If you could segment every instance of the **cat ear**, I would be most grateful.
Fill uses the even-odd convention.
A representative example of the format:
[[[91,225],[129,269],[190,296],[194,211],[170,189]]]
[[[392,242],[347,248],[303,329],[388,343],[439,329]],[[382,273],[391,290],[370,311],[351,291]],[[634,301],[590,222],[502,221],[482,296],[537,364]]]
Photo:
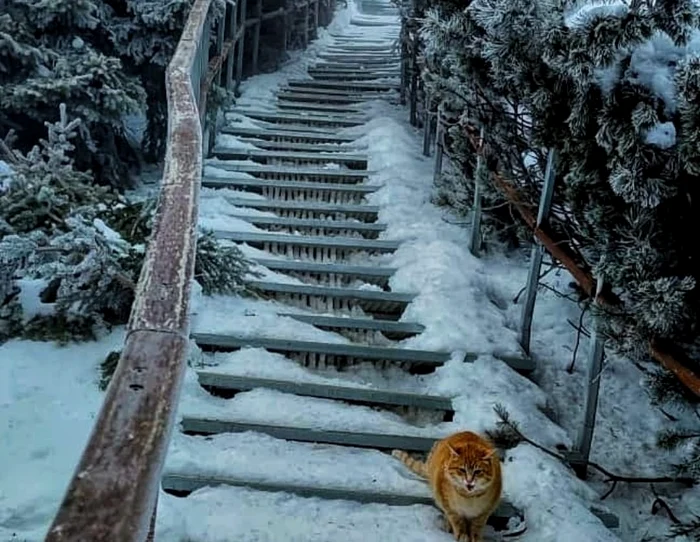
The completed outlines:
[[[493,457],[496,452],[496,450],[495,448],[491,448],[483,457],[485,459],[489,459]]]
[[[447,445],[449,449],[452,454],[459,457],[460,454],[449,444]]]

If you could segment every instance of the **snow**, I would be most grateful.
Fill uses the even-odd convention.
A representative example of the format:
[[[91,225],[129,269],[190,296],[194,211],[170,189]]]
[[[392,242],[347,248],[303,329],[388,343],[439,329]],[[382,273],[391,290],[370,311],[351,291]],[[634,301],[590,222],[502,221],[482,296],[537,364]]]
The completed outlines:
[[[609,17],[613,17],[621,19],[630,12],[628,2],[616,0],[608,0],[606,1],[595,1],[582,3],[570,11],[565,17],[565,23],[567,27],[574,29],[583,29],[592,22],[600,18]]]
[[[666,122],[662,123],[659,123],[649,130],[646,135],[645,140],[647,144],[653,145],[663,149],[668,149],[675,145],[676,141],[676,132],[675,125],[671,122]]]
[[[383,186],[368,199],[381,208],[379,220],[389,227],[380,237],[403,242],[394,254],[361,261],[365,265],[385,265],[398,268],[390,281],[392,291],[417,293],[401,320],[425,325],[425,332],[397,344],[402,347],[452,352],[452,359],[430,375],[411,375],[395,366],[380,368],[368,363],[341,368],[308,368],[280,354],[252,347],[229,353],[203,353],[193,345],[177,416],[191,415],[329,430],[354,430],[436,437],[467,428],[481,432],[495,426],[494,405],[503,404],[528,437],[552,450],[571,448],[581,424],[588,344],[583,337],[573,373],[566,372],[576,339],[577,305],[546,289],[540,292],[535,310],[532,350],[539,368],[531,379],[519,375],[497,356],[519,352],[517,337],[521,305],[512,301],[527,279],[527,263],[520,255],[473,257],[467,250],[468,230],[452,222],[448,212],[432,204],[432,159],[422,157],[420,134],[406,123],[407,112],[377,99],[367,105],[373,120],[342,133],[356,134],[369,155],[370,184]],[[122,329],[96,341],[59,348],[51,344],[11,341],[0,346],[0,426],[6,427],[0,448],[0,540],[40,541],[46,531],[82,450],[103,396],[97,389],[98,365],[107,353],[122,346]],[[398,540],[410,542],[449,542],[453,537],[440,530],[440,513],[426,505],[396,506],[334,501],[224,486],[202,488],[185,499],[159,494],[157,541],[254,542],[279,540],[304,542]],[[579,481],[562,463],[530,445],[524,444],[506,452],[504,464],[505,497],[525,513],[529,529],[517,539],[523,542],[603,542],[665,536],[670,521],[648,513],[654,498],[649,487],[620,485],[602,504],[599,497],[609,488],[597,474],[588,482]],[[427,495],[427,488],[387,454],[371,450],[284,441],[252,432],[204,437],[186,436],[175,430],[167,458],[166,471],[244,478],[251,481],[381,490],[413,495]],[[592,460],[620,474],[659,475],[671,456],[655,447],[655,435],[668,421],[663,411],[651,404],[639,384],[644,375],[638,366],[610,355],[604,370]],[[413,415],[264,389],[241,392],[231,399],[214,397],[198,385],[196,370],[203,367],[217,373],[300,382],[433,394],[452,399],[455,416],[449,423],[428,414]],[[348,339],[279,314],[307,311],[269,300],[218,295],[207,297],[194,285],[191,326],[195,332],[343,343]],[[291,78],[302,78],[318,53],[334,41],[325,29],[306,53],[298,53],[278,72],[244,80],[238,106],[262,110],[269,107],[277,87]],[[265,199],[258,195],[234,189],[201,189],[200,228],[264,232],[240,217],[276,215],[232,205],[232,199]],[[376,27],[346,27],[351,18],[376,19],[359,15],[352,1],[330,28],[360,38],[389,36]],[[699,490],[682,493],[657,488],[682,518],[700,508]],[[43,283],[24,279],[20,301],[30,315],[48,312],[52,307],[36,300]],[[621,530],[612,534],[588,509],[593,505],[614,510],[622,520]],[[671,128],[662,124],[649,131],[647,143],[662,146],[671,140]],[[248,174],[223,170],[213,160],[205,167],[205,175],[221,178],[251,178]],[[564,272],[544,278],[549,287],[568,294],[570,277]],[[294,284],[299,280],[258,266],[266,280]],[[239,148],[256,148],[232,136],[218,135],[216,144]],[[241,244],[246,256],[276,259],[281,257]],[[265,124],[228,113],[247,128]],[[465,352],[480,354],[474,363],[462,363]],[[665,89],[663,76],[647,83]],[[619,9],[596,4],[598,11]]]
[[[103,397],[97,386],[99,379],[98,365],[110,351],[120,349],[124,338],[123,330],[119,329],[97,341],[61,347],[48,343],[12,340],[0,345],[0,425],[2,432],[0,443],[0,461],[3,467],[0,471],[0,541],[41,541],[55,513],[87,439]]]

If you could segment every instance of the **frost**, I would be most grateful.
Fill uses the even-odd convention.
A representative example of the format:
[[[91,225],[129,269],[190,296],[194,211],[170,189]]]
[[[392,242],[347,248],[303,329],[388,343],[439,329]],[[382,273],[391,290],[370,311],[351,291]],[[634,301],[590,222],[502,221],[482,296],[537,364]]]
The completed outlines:
[[[621,18],[629,13],[629,6],[624,1],[602,1],[598,2],[586,3],[575,8],[565,15],[565,23],[568,28],[574,29],[583,28],[596,18],[612,17]]]

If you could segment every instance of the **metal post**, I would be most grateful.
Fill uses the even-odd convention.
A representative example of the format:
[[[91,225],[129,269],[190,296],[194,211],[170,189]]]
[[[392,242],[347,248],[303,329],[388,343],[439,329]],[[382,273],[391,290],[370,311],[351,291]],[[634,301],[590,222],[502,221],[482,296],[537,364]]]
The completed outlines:
[[[432,136],[432,100],[430,95],[426,91],[425,96],[424,107],[425,117],[423,129],[423,156],[430,157],[430,147]]]
[[[473,207],[473,216],[470,233],[469,250],[474,256],[478,256],[480,250],[481,240],[481,221],[482,211],[481,180],[479,177],[479,173],[483,166],[484,159],[481,149],[484,137],[484,127],[480,128],[480,137],[479,141],[480,147],[477,151],[474,192]]]
[[[234,40],[237,30],[237,6],[235,2],[229,1],[226,4],[226,25],[225,40]],[[233,74],[235,59],[234,53],[235,43],[234,46],[229,53],[226,60],[225,75],[225,87],[228,91],[233,89]]]
[[[587,467],[590,457],[590,453],[596,418],[601,377],[602,373],[604,356],[604,341],[598,330],[597,316],[593,314],[594,321],[590,339],[590,346],[588,362],[587,385],[584,410],[584,422],[579,432],[573,453],[569,458],[569,463],[580,478],[585,479],[587,475]],[[599,277],[597,282],[596,295],[593,301],[594,305],[598,305],[598,298],[603,288],[604,281]]]
[[[433,180],[435,184],[438,181],[441,174],[442,173],[444,136],[440,110],[438,110],[437,115],[435,160],[434,163]]]
[[[262,0],[256,0],[255,13],[255,17],[257,20],[254,27],[253,41],[252,62],[252,75],[258,74],[258,64],[260,44],[260,37],[262,22]]]
[[[541,265],[544,252],[544,247],[535,238],[531,253],[531,257],[526,289],[525,300],[521,314],[520,341],[521,346],[526,354],[530,355],[530,348],[532,321],[536,299]],[[536,229],[540,227],[546,220],[551,208],[555,182],[556,162],[556,155],[554,150],[549,150],[542,192],[537,216]]]
[[[245,41],[245,33],[247,12],[247,0],[240,0],[239,26],[241,31],[240,39],[238,45],[236,64],[236,77],[235,90],[237,94],[243,75],[243,64]]]

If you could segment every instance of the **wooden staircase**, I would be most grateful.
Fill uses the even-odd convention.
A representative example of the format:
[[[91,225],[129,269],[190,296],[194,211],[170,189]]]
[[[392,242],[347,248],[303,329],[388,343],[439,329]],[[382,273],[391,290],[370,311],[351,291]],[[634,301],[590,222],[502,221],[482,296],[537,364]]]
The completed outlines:
[[[256,148],[217,146],[205,164],[204,187],[236,189],[256,196],[227,197],[228,202],[242,210],[236,217],[266,232],[217,231],[216,236],[266,252],[254,262],[296,280],[287,282],[255,281],[252,285],[264,296],[290,307],[280,315],[341,335],[347,342],[324,342],[197,331],[191,337],[204,352],[227,352],[253,348],[283,355],[312,370],[331,365],[341,369],[361,363],[400,369],[411,375],[424,374],[449,361],[453,353],[398,348],[396,341],[420,334],[424,326],[400,319],[416,293],[390,291],[389,280],[395,269],[381,265],[381,256],[393,253],[400,243],[382,238],[386,226],[378,221],[379,208],[368,204],[366,198],[381,187],[369,182],[367,151],[344,129],[360,126],[368,120],[364,103],[369,100],[397,98],[401,58],[393,45],[401,29],[396,10],[388,0],[362,0],[362,13],[344,35],[338,35],[308,71],[309,79],[290,80],[278,90],[274,109],[236,108],[228,112],[222,132]],[[373,427],[340,429],[288,419],[269,411],[252,420],[234,411],[225,415],[184,414],[181,427],[185,434],[215,436],[249,431],[288,441],[335,445],[359,455],[368,449],[385,451],[396,448],[425,453],[443,433],[429,424],[414,428],[406,421],[405,431],[380,431]],[[218,398],[236,398],[238,394],[264,389],[304,399],[336,401],[354,409],[358,405],[398,412],[424,412],[436,424],[453,419],[451,398],[392,389],[376,389],[348,380],[347,385],[225,373],[213,365],[198,370],[199,385]],[[397,505],[432,504],[427,487],[405,492],[394,492],[372,486],[370,474],[352,473],[357,482],[354,487],[257,478],[242,468],[224,473],[207,468],[207,458],[217,454],[203,439],[198,467],[167,466],[161,485],[167,491],[181,496],[209,485],[243,486],[262,491],[283,491],[305,496]],[[505,356],[503,361],[524,374],[534,369],[531,359]],[[494,525],[504,525],[517,511],[505,503],[494,517]],[[231,172],[232,176],[211,176],[208,166]],[[476,353],[466,353],[463,363],[475,361]],[[267,211],[266,215],[247,214],[244,209]]]

